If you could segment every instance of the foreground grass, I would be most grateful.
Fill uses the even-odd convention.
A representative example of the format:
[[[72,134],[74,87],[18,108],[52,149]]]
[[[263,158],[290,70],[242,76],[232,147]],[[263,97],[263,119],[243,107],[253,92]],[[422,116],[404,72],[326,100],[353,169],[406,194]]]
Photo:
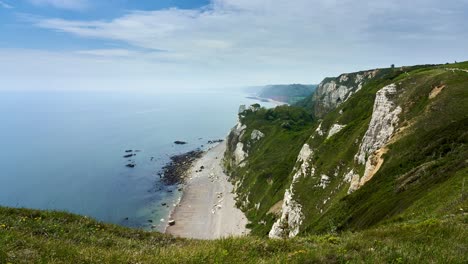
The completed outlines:
[[[212,241],[177,239],[166,235],[141,231],[98,222],[92,219],[66,213],[22,209],[0,208],[0,263],[318,263],[468,263],[467,250],[468,240],[467,229],[468,217],[461,212],[457,215],[449,215],[442,219],[429,219],[417,222],[394,223],[386,226],[377,227],[360,232],[301,237],[288,240],[272,240],[255,237],[231,238]]]

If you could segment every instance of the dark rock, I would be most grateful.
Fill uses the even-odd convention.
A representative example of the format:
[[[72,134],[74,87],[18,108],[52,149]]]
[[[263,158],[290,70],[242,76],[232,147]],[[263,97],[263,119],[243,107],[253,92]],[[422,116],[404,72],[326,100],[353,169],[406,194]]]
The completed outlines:
[[[184,189],[182,188],[178,188],[178,191],[182,191]]]
[[[129,153],[133,151],[134,150],[125,150],[126,153]]]
[[[160,175],[164,184],[168,185],[172,185],[182,183],[187,175],[187,171],[189,171],[194,161],[202,156],[203,151],[196,149],[198,150],[191,151],[183,154],[177,155],[170,157],[171,161],[162,168],[162,172]]]
[[[131,164],[127,164],[126,167],[133,168],[137,165],[133,164],[129,163]]]
[[[154,221],[150,219],[150,220],[147,221],[151,223]]]
[[[170,190],[167,190],[167,192],[172,193],[174,191]]]
[[[200,170],[203,170],[205,167],[202,165],[200,168]]]
[[[168,204],[164,203],[161,203],[162,206],[166,206]]]
[[[128,158],[133,156],[133,154],[128,154],[123,156],[124,158]]]
[[[184,145],[188,143],[187,142],[181,141],[174,141],[174,144],[180,145]]]
[[[208,142],[206,143],[211,144],[220,143],[224,141],[223,139],[219,139],[215,140],[208,140]]]
[[[127,220],[125,221],[129,220],[129,217],[125,217],[124,220]]]
[[[169,220],[168,223],[169,226],[171,226],[175,225],[175,220]]]

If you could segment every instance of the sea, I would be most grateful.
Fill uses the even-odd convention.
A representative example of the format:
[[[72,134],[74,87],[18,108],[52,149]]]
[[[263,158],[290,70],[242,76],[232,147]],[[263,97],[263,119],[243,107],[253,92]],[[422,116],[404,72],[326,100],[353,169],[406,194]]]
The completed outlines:
[[[241,91],[220,91],[163,92],[0,92],[0,206],[58,210],[85,215],[101,221],[140,229],[163,231],[169,214],[181,196],[178,185],[168,186],[162,183],[158,174],[169,161],[171,156],[187,152],[198,148],[207,149],[209,140],[224,139],[236,123],[239,106],[259,103],[266,107],[274,107],[272,103],[255,101]],[[125,158],[126,150],[131,150],[136,156]],[[186,141],[186,145],[173,144],[175,140]],[[134,168],[126,167],[130,160],[136,164]]]

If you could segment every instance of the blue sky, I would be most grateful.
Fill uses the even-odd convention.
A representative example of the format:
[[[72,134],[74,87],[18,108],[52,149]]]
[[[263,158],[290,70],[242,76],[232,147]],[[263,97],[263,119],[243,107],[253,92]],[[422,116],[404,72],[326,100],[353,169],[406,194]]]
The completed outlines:
[[[224,88],[277,83],[316,83],[325,77],[352,71],[387,66],[391,64],[404,65],[460,61],[468,59],[468,0],[460,0],[367,1],[361,0],[292,0],[286,1],[266,0],[45,0],[0,0],[0,90],[154,90]]]

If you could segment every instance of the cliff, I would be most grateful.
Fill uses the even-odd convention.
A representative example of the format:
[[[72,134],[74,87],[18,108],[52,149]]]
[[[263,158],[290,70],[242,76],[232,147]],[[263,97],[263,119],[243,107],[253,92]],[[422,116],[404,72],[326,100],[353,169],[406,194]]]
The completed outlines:
[[[253,233],[262,236],[267,235],[273,238],[299,235],[363,229],[394,221],[412,221],[429,217],[442,217],[450,212],[461,212],[467,209],[467,200],[461,198],[463,180],[468,174],[466,167],[468,152],[466,147],[468,120],[468,76],[465,63],[455,65],[429,65],[371,70],[345,74],[322,81],[313,95],[297,104],[314,118],[297,128],[297,122],[284,118],[279,123],[270,118],[277,111],[287,112],[286,108],[242,112],[239,122],[248,130],[273,131],[265,134],[265,138],[254,144],[244,137],[230,137],[230,141],[241,143],[246,154],[242,166],[230,166],[229,170],[236,184],[240,203],[250,220]],[[298,134],[284,142],[292,130],[290,124],[296,124],[293,130]]]

